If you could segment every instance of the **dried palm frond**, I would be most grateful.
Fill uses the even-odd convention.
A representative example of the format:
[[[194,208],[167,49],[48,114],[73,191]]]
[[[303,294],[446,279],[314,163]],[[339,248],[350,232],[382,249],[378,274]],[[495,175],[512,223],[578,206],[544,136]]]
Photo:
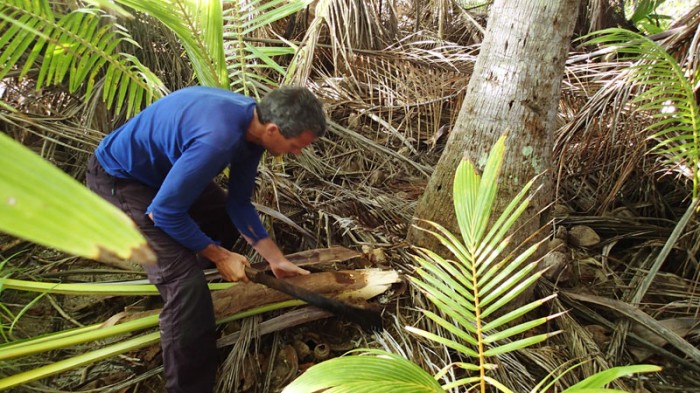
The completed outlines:
[[[308,28],[290,67],[293,72],[287,77],[288,83],[295,84],[309,80],[319,45],[319,43],[328,44],[330,48],[331,67],[335,69],[342,69],[344,73],[352,74],[350,60],[355,49],[371,49],[376,50],[386,46],[386,42],[390,42],[387,36],[387,31],[377,13],[378,8],[376,1],[332,0],[320,0],[316,5],[314,12],[314,17]]]
[[[490,1],[479,1],[430,0],[411,3],[412,9],[405,12],[413,14],[411,20],[413,26],[404,28],[405,30],[416,31],[428,30],[433,31],[440,39],[456,41],[466,45],[482,42],[484,34],[484,27],[486,23],[486,17],[489,10]]]
[[[217,386],[217,391],[224,392],[240,391],[243,378],[245,372],[250,372],[249,368],[254,367],[249,359],[251,347],[260,336],[259,327],[261,318],[258,314],[252,318],[246,318],[242,321],[238,337],[231,351],[221,366],[222,376],[218,381]]]

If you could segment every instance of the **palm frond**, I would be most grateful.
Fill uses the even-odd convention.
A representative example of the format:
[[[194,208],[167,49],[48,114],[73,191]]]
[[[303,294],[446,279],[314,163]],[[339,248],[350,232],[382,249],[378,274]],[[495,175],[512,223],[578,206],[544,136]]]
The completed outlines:
[[[117,113],[124,108],[127,116],[133,115],[165,92],[160,80],[134,57],[120,52],[116,49],[124,45],[136,45],[122,28],[109,19],[106,14],[95,8],[85,8],[72,11],[64,15],[56,15],[47,0],[40,0],[29,2],[17,0],[1,0],[0,5],[0,29],[3,33],[0,43],[2,49],[0,79],[4,78],[12,70],[20,69],[19,78],[23,77],[33,68],[40,64],[36,88],[67,83],[69,93],[81,92],[88,98],[98,79],[104,77],[108,82],[103,90],[103,98],[110,108],[115,105]]]
[[[516,319],[535,309],[553,297],[548,297],[519,307],[491,321],[489,317],[497,313],[539,278],[542,272],[534,273],[538,262],[525,263],[536,251],[539,244],[532,245],[519,253],[503,256],[503,251],[511,248],[507,234],[530,201],[526,197],[533,183],[528,183],[518,195],[510,201],[502,214],[494,221],[491,216],[496,201],[498,180],[505,151],[505,135],[494,145],[481,176],[472,163],[464,159],[457,170],[454,185],[455,210],[462,235],[461,242],[445,228],[435,223],[428,223],[437,230],[430,232],[454,254],[455,260],[449,261],[427,250],[419,250],[420,256],[414,258],[419,265],[412,281],[436,307],[438,312],[423,310],[424,315],[453,335],[449,339],[420,329],[408,328],[412,332],[446,346],[463,355],[472,359],[476,364],[465,363],[469,369],[478,369],[480,377],[449,382],[449,387],[481,385],[482,392],[487,383],[499,389],[492,378],[487,378],[486,372],[493,366],[487,359],[539,343],[556,333],[546,333],[518,339],[524,333],[544,324],[558,315],[553,315],[516,324]],[[509,328],[500,330],[507,323]]]
[[[228,65],[227,71],[231,90],[247,95],[259,96],[274,86],[279,85],[286,75],[287,69],[274,60],[281,56],[290,56],[294,54],[297,48],[292,44],[282,39],[275,43],[254,42],[254,38],[270,25],[302,10],[310,4],[311,0],[298,0],[292,1],[280,0],[268,1],[252,0],[247,2],[230,1],[223,16],[224,26],[223,36],[225,41],[225,58]]]
[[[0,133],[0,164],[3,170],[0,176],[0,198],[6,202],[0,205],[0,231],[37,243],[77,255],[97,260],[132,260],[144,263],[155,263],[155,255],[148,246],[144,238],[127,215],[90,191],[71,177],[35,154],[3,133]]]
[[[645,129],[653,133],[649,138],[657,142],[656,152],[670,155],[671,161],[685,165],[693,174],[693,198],[697,198],[700,181],[698,166],[700,162],[700,107],[695,98],[694,86],[700,79],[700,71],[682,65],[660,44],[642,35],[623,29],[606,29],[588,36],[585,43],[600,45],[617,54],[620,60],[633,62],[626,72],[626,82],[631,85],[638,86],[640,90],[632,102],[639,105],[637,111],[649,115],[649,124]]]
[[[221,1],[158,0],[147,1],[131,0],[116,0],[117,3],[127,6],[135,10],[149,14],[169,28],[180,40],[189,58],[200,85],[228,88],[228,82],[223,45],[223,14]]]
[[[314,56],[322,39],[327,39],[330,50],[329,60],[332,64],[332,69],[341,70],[350,74],[354,74],[353,59],[355,50],[368,49],[378,50],[384,46],[384,42],[391,42],[383,22],[376,11],[382,8],[376,0],[359,2],[353,1],[322,0],[316,2],[313,20],[306,30],[304,37],[290,67],[295,72],[290,72],[287,79],[291,83],[298,83],[309,78],[314,62]]]
[[[603,392],[607,391],[612,392],[622,392],[619,390],[603,389],[606,385],[618,378],[636,373],[642,373],[657,372],[661,370],[660,367],[653,365],[634,365],[632,366],[628,366],[614,367],[591,376],[571,387],[563,391],[563,393],[575,393],[598,392]]]
[[[372,355],[370,356],[346,356],[329,360],[312,367],[284,389],[283,393],[303,393],[322,390],[329,393],[387,392],[418,393],[445,392],[438,382],[429,374],[411,362],[399,356],[384,351],[367,349],[362,351],[362,355]]]

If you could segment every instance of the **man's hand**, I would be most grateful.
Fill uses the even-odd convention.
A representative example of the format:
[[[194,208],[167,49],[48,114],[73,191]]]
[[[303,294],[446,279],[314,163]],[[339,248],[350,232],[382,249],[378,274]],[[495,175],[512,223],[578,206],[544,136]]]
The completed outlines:
[[[311,272],[301,268],[287,260],[274,241],[268,237],[267,238],[261,239],[256,243],[253,246],[258,253],[268,262],[274,275],[278,278],[285,278],[300,275],[307,275]],[[250,239],[244,236],[244,237],[250,244],[254,244]]]
[[[250,282],[245,272],[245,267],[251,265],[245,256],[229,251],[215,244],[211,244],[199,253],[211,261],[216,265],[217,269],[223,278],[228,281],[233,281]]]
[[[307,275],[311,273],[303,268],[301,268],[285,259],[284,259],[274,263],[270,263],[270,266],[273,273],[277,278],[284,278],[291,277],[299,275]]]
[[[249,280],[245,272],[245,267],[251,265],[245,256],[236,253],[230,252],[230,256],[222,260],[215,262],[217,269],[223,278],[228,281],[235,281],[248,282]]]

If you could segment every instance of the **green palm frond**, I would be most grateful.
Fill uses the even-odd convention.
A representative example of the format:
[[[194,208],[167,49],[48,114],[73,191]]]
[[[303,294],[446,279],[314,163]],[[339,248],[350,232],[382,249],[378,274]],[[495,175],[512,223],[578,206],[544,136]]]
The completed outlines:
[[[151,0],[147,1],[133,0],[114,0],[118,3],[148,14],[157,19],[171,30],[180,40],[189,58],[200,85],[227,88],[228,81],[223,46],[223,32],[222,5],[220,1],[191,0]]]
[[[308,6],[313,1],[307,0],[298,0],[294,1],[280,0],[267,1],[254,0],[247,2],[231,2],[224,15],[224,38],[226,42],[226,60],[228,64],[228,74],[231,82],[230,86],[231,90],[247,95],[259,96],[272,86],[278,86],[288,71],[275,60],[278,56],[293,55],[297,48],[292,44],[281,39],[277,45],[250,42],[249,38],[254,38],[257,31],[262,29],[273,23],[296,13]]]
[[[0,379],[0,390],[4,390],[34,381],[43,378],[73,369],[86,365],[93,364],[101,360],[151,345],[157,343],[161,334],[156,331],[125,340],[121,342],[103,347],[99,349],[52,363],[41,367]]]
[[[76,368],[149,345],[157,343],[161,337],[159,331],[149,331],[158,326],[159,313],[145,316],[112,325],[110,320],[88,326],[64,330],[26,339],[13,340],[0,344],[0,361],[7,362],[14,359],[27,358],[51,351],[88,344],[100,340],[109,339],[113,344],[53,362],[46,358],[47,362],[41,361],[31,363],[32,368],[4,377],[0,377],[0,391],[22,385]],[[63,293],[70,294],[89,293],[106,296],[119,295],[137,295],[145,293],[158,293],[151,285],[128,285],[120,286],[113,292],[109,291],[115,284],[92,284],[75,286],[71,285],[24,282],[0,277],[0,294],[4,288],[41,292],[41,296],[51,293]],[[217,325],[232,321],[286,308],[299,306],[302,302],[298,300],[288,300],[283,302],[272,303],[242,311],[218,320]],[[22,315],[14,315],[0,303],[0,311],[17,320]],[[223,289],[220,285],[210,286],[211,289]],[[227,287],[235,284],[227,283]]]
[[[0,206],[0,231],[40,244],[73,254],[97,260],[132,260],[144,263],[155,263],[155,256],[131,219],[120,210],[93,193],[64,172],[42,159],[29,149],[0,132],[0,167],[4,168],[0,175],[0,200],[4,201]]]
[[[700,70],[694,70],[689,66],[682,65],[658,43],[637,33],[622,29],[607,29],[584,37],[587,44],[600,45],[616,53],[621,60],[626,60],[632,63],[627,72],[627,83],[640,88],[633,102],[639,104],[638,111],[649,114],[651,124],[645,129],[653,134],[649,137],[657,142],[655,150],[660,153],[670,155],[670,161],[683,166],[692,174],[693,184],[693,198],[697,198],[700,181],[698,170],[700,163],[700,107],[695,98],[694,86],[700,81]]]
[[[624,391],[613,389],[609,389],[605,388],[608,384],[617,379],[625,376],[629,376],[638,373],[648,373],[661,371],[661,367],[654,365],[632,365],[630,366],[625,366],[615,367],[602,371],[591,376],[563,391],[562,393],[586,393],[609,392],[624,393]]]
[[[444,393],[443,389],[432,376],[413,363],[399,356],[379,350],[361,350],[360,354],[372,356],[345,356],[337,358],[315,365],[284,389],[282,393],[305,393],[313,391],[323,391],[327,393],[389,392],[396,393]]]
[[[530,331],[552,319],[555,315],[517,323],[518,318],[542,305],[553,297],[541,299],[519,307],[499,317],[490,319],[538,279],[542,272],[535,272],[537,262],[526,263],[540,245],[535,244],[514,255],[503,255],[510,247],[510,238],[506,235],[529,204],[528,195],[535,179],[528,183],[495,220],[491,217],[496,200],[499,175],[505,152],[505,134],[494,146],[481,176],[470,161],[464,159],[457,170],[454,185],[455,211],[462,236],[461,240],[437,223],[427,222],[433,229],[424,229],[433,235],[453,254],[454,260],[448,260],[429,250],[421,249],[415,259],[418,264],[413,282],[437,308],[438,312],[423,310],[424,315],[453,336],[447,338],[416,328],[407,328],[412,332],[446,346],[460,353],[474,363],[462,363],[454,366],[477,372],[479,376],[450,382],[447,386],[452,388],[464,385],[474,388],[480,386],[483,391],[488,384],[502,391],[509,391],[496,383],[486,373],[495,366],[489,358],[536,344],[557,333],[544,333],[522,338],[521,334]]]
[[[97,81],[102,78],[106,79],[103,96],[109,107],[115,106],[117,112],[126,109],[127,116],[132,115],[162,95],[165,90],[160,80],[134,57],[118,51],[118,47],[126,45],[136,45],[123,29],[97,8],[85,8],[72,11],[64,15],[56,14],[47,0],[26,1],[18,0],[0,0],[0,31],[4,31],[0,39],[0,64],[4,65],[0,71],[0,80],[11,72],[19,69],[19,78],[24,77],[31,69],[38,68],[37,88],[66,83],[70,94],[82,91],[85,97],[89,97]]]

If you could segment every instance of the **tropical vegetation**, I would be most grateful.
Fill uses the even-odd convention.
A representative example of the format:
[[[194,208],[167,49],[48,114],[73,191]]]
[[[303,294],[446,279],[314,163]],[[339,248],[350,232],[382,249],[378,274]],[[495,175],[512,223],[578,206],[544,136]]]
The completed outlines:
[[[488,6],[480,2],[0,0],[0,383],[15,390],[159,390],[155,316],[111,326],[110,317],[141,307],[157,309],[153,288],[143,283],[143,273],[130,261],[143,259],[143,241],[124,218],[79,186],[86,159],[103,135],[165,93],[192,84],[215,85],[259,97],[279,84],[306,84],[326,102],[331,133],[297,159],[264,160],[257,197],[271,232],[289,252],[339,244],[365,251],[366,261],[414,274],[409,288],[396,287],[381,300],[394,324],[375,336],[345,336],[353,330],[328,320],[255,339],[257,320],[273,321],[286,304],[237,315],[222,323],[224,331],[235,330],[240,340],[221,349],[230,354],[222,366],[222,391],[280,391],[310,364],[309,375],[346,361],[408,371],[418,384],[456,392],[462,384],[489,382],[512,391],[534,391],[548,384],[558,392],[597,381],[629,392],[628,379],[615,379],[630,372],[650,371],[623,367],[634,363],[665,363],[664,371],[633,378],[634,384],[656,391],[672,384],[691,390],[697,388],[697,204],[698,7],[686,9],[676,20],[658,17],[658,2],[628,1],[625,25],[640,34],[611,29],[588,37],[571,49],[560,106],[555,145],[557,197],[550,245],[565,263],[552,266],[532,287],[548,301],[498,333],[476,334],[469,316],[441,312],[445,291],[436,277],[447,278],[464,259],[417,250],[403,242],[417,200],[461,106],[465,88],[483,35]],[[336,333],[353,347],[371,347],[366,356],[345,356],[326,364],[301,347],[332,342]],[[602,2],[585,2],[580,34],[610,26]],[[583,226],[595,231],[603,240],[590,245],[582,245],[574,229]],[[454,237],[434,227],[431,231],[458,247]],[[333,355],[341,355],[350,348],[334,343]],[[469,340],[491,340],[483,349]],[[495,320],[483,322],[498,332]]]
[[[499,366],[493,359],[501,355],[535,345],[561,332],[537,332],[540,327],[559,315],[550,315],[522,320],[523,316],[541,307],[555,295],[536,300],[510,310],[505,308],[539,279],[543,272],[537,270],[538,260],[528,262],[539,247],[537,243],[505,256],[511,239],[507,235],[528,205],[528,194],[534,182],[530,181],[506,207],[497,219],[492,220],[505,148],[505,134],[494,146],[480,176],[472,162],[463,159],[457,170],[454,183],[454,205],[461,233],[461,240],[441,225],[429,221],[430,231],[451,252],[453,259],[443,257],[427,249],[418,249],[414,258],[418,266],[411,280],[425,295],[436,311],[425,309],[421,312],[443,330],[444,334],[408,327],[408,331],[450,349],[459,355],[460,360],[454,361],[438,372],[434,377],[400,356],[379,350],[358,350],[363,356],[347,356],[330,360],[312,367],[284,389],[282,393],[299,393],[312,391],[345,392],[371,391],[376,392],[443,392],[453,390],[487,392],[487,386],[502,392],[514,392],[490,375]],[[623,367],[598,373],[563,391],[568,393],[591,391],[621,391],[606,388],[611,381],[628,373],[660,371],[660,367],[648,365]],[[556,375],[553,381],[542,380],[532,391],[548,392],[557,380]],[[441,385],[435,380],[448,379]],[[521,338],[524,331],[532,334]]]

